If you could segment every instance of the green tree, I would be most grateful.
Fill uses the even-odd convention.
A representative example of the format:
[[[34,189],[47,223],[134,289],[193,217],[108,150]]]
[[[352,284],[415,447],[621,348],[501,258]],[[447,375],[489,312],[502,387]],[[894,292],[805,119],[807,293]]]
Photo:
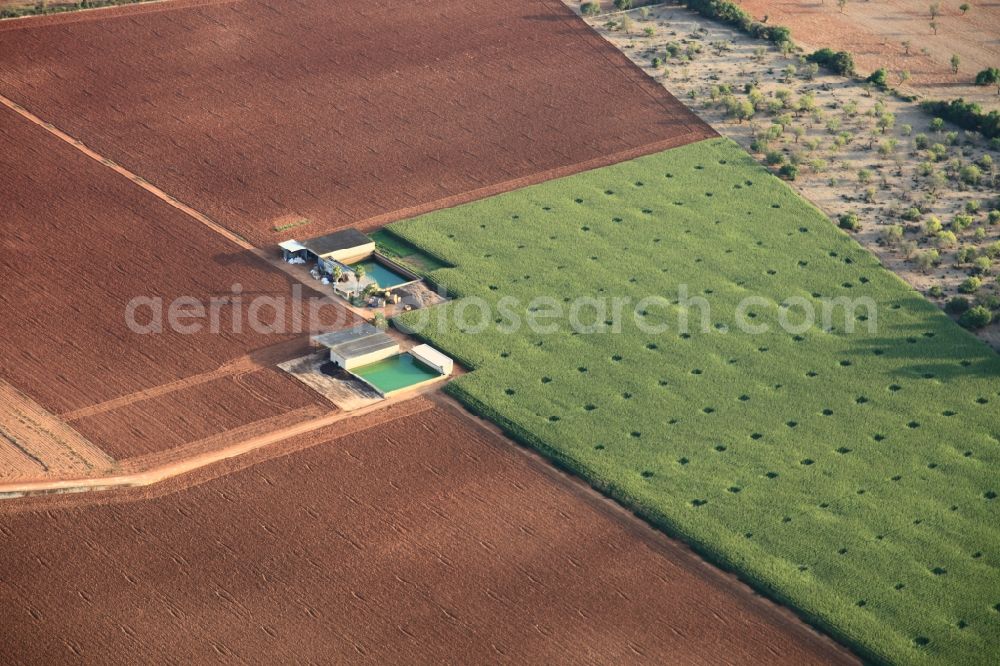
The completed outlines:
[[[959,6],[959,8],[963,15],[964,15],[968,12],[971,7],[968,3],[964,3]]]
[[[936,236],[938,246],[942,248],[952,248],[958,245],[958,241],[954,232],[950,231],[942,231]]]
[[[925,272],[934,267],[940,260],[940,255],[938,251],[933,249],[929,249],[921,252],[916,255],[916,263],[921,270]]]
[[[904,49],[904,55],[908,56],[910,55],[911,41],[909,40],[905,40],[901,42],[901,44]]]
[[[614,5],[618,10],[622,11],[626,11],[632,8],[633,4],[632,0],[614,0]]]
[[[929,4],[929,15],[932,20],[936,19],[940,12],[941,3],[936,1]]]
[[[930,21],[929,26],[932,30],[934,35],[938,35],[938,30],[939,24],[935,21]]]
[[[596,16],[600,14],[601,10],[599,2],[594,1],[590,2],[585,2],[580,5],[581,13],[585,16]]]
[[[749,120],[753,117],[755,111],[753,103],[748,99],[737,101],[732,107],[731,114],[737,119],[739,123]]]
[[[983,328],[992,322],[993,316],[990,310],[984,306],[980,305],[968,310],[960,316],[959,321],[960,325],[971,330],[975,330]]]
[[[360,297],[361,289],[361,281],[365,278],[366,274],[366,270],[364,265],[358,265],[352,268],[355,278],[356,288],[356,292]]]
[[[856,231],[861,228],[861,224],[857,214],[853,213],[845,213],[839,216],[838,225],[842,229],[850,231]]]
[[[991,67],[978,72],[975,79],[975,85],[980,86],[993,85],[997,86],[997,94],[1000,95],[1000,69],[993,67]]]
[[[902,240],[904,233],[903,227],[897,224],[893,224],[884,228],[881,235],[884,242],[890,246],[895,246]]]
[[[779,172],[779,176],[785,179],[790,181],[794,181],[798,174],[798,167],[794,164],[785,164],[780,167]]]
[[[952,297],[946,302],[944,307],[945,311],[951,314],[960,314],[969,310],[971,306],[970,301],[964,297]]]
[[[895,116],[891,113],[884,113],[877,119],[877,124],[883,134],[894,126],[895,122]]]
[[[956,54],[952,54],[950,61],[951,67],[954,74],[958,74],[961,61],[960,56]]]
[[[975,165],[967,165],[962,167],[959,173],[960,179],[965,183],[971,185],[975,185],[979,183],[981,179],[982,173],[979,167]]]
[[[982,280],[979,278],[974,276],[966,279],[958,286],[958,292],[965,294],[970,294],[974,293],[980,289],[982,285]]]
[[[844,13],[847,4],[847,0],[837,0],[837,5],[839,9],[840,13]]]

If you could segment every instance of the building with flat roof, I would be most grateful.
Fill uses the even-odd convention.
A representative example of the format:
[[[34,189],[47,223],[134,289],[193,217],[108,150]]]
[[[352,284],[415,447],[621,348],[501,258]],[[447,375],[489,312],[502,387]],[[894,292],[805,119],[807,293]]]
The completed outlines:
[[[409,350],[410,354],[443,375],[451,375],[453,368],[453,360],[449,357],[427,344],[420,344]]]
[[[354,228],[348,228],[333,233],[303,241],[292,239],[279,243],[286,261],[294,257],[300,257],[307,260],[311,258],[326,266],[334,263],[349,264],[368,258],[375,252],[375,243],[368,236]]]
[[[319,344],[328,348],[331,361],[346,370],[373,363],[400,353],[399,344],[394,338],[383,331],[369,324],[362,324],[354,327],[313,336],[313,340]]]

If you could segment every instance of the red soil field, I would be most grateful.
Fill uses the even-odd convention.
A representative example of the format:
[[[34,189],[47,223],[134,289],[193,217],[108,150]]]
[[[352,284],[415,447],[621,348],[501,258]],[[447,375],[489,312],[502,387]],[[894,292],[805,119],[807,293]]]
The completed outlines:
[[[0,506],[0,543],[6,555],[0,578],[0,602],[6,610],[0,655],[5,663],[57,663],[69,658],[188,663],[204,661],[434,663],[850,663],[852,657],[793,618],[575,482],[476,423],[446,401],[418,399],[397,405],[386,422],[346,435],[342,424],[297,445],[312,446],[185,488],[172,483],[154,490],[16,500]]]
[[[306,349],[305,335],[256,333],[247,326],[235,333],[225,307],[220,318],[221,333],[178,334],[166,326],[163,334],[139,335],[129,330],[125,318],[126,303],[134,296],[161,297],[166,305],[177,296],[191,296],[205,303],[210,297],[230,295],[233,284],[240,284],[245,300],[257,295],[284,297],[293,293],[294,280],[250,252],[243,250],[136,185],[6,108],[0,106],[0,173],[4,174],[4,193],[0,200],[0,223],[3,227],[0,283],[16,287],[0,289],[0,335],[6,346],[0,362],[0,375],[54,414],[63,414],[195,376],[215,372],[227,362],[264,366],[285,358],[269,359],[265,350],[279,343],[289,352]],[[258,386],[262,392],[277,391],[273,396],[248,397],[243,410],[235,389],[220,397],[245,423],[255,419],[254,402],[261,408],[271,399],[282,405],[300,405],[315,400],[311,392],[296,383],[282,380]],[[190,392],[189,415],[177,400],[183,393],[162,401],[173,411],[168,422],[176,426],[178,419],[206,420],[204,396]],[[157,422],[147,413],[148,422],[135,425],[143,433]],[[125,442],[110,447],[118,454],[130,453]],[[121,422],[114,427],[124,435],[131,426]],[[147,451],[152,444],[139,442],[137,451]],[[271,405],[263,410],[263,419],[276,409]],[[291,311],[284,314],[290,330]]]
[[[714,135],[713,131],[555,0],[420,0],[413,2],[330,3],[326,0],[294,0],[280,3],[240,0],[228,2],[137,5],[112,10],[26,19],[0,27],[0,93],[229,228],[264,246],[292,236],[308,237],[349,225],[371,226],[408,214]],[[291,216],[311,223],[277,232],[274,227]]]
[[[736,0],[758,20],[768,14],[768,23],[791,27],[794,41],[811,49],[825,47],[852,52],[859,72],[867,74],[881,67],[887,68],[891,85],[898,84],[897,73],[906,70],[913,76],[905,88],[930,99],[950,99],[960,97],[980,103],[985,109],[1000,109],[1000,97],[995,86],[974,86],[975,73],[988,67],[997,67],[1000,59],[1000,2],[969,2],[971,8],[964,16],[959,8],[962,2],[941,2],[937,34],[930,28],[929,0],[882,0],[878,2],[849,2],[841,13],[836,2],[817,0]],[[952,71],[950,61],[952,54],[960,55],[960,68],[957,74]],[[908,56],[902,44],[903,40],[911,43]]]
[[[266,368],[216,379],[155,397],[141,400],[111,410],[69,421],[71,426],[103,450],[118,459],[127,458],[172,449],[259,421],[279,422],[284,426],[332,411],[333,407],[278,369]]]

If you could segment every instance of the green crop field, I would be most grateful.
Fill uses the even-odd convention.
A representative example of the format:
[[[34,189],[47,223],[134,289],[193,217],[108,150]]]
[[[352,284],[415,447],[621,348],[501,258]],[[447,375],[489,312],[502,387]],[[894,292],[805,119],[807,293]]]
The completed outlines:
[[[459,297],[446,305],[405,315],[399,322],[475,369],[447,388],[474,409],[721,564],[871,659],[905,663],[986,663],[1000,652],[1000,412],[1000,357],[961,329],[730,141],[714,139],[408,220],[390,227],[391,232],[454,266],[430,271],[429,276]],[[801,324],[808,303],[820,312],[825,298],[871,299],[878,309],[859,309],[831,318],[832,327],[782,328],[779,304],[790,298],[804,299],[787,311],[787,324]],[[580,297],[590,298],[577,312],[583,331],[551,312],[573,308]],[[630,299],[620,318],[600,304],[611,298]],[[682,287],[712,308],[706,323],[703,304],[679,302]],[[741,331],[740,320],[769,332]]]

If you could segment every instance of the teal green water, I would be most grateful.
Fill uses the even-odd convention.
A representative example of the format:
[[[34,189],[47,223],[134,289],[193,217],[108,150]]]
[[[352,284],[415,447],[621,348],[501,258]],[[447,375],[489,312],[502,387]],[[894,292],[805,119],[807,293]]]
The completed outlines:
[[[368,259],[352,266],[352,268],[363,266],[367,277],[375,280],[382,289],[389,288],[410,282],[410,278],[397,272],[374,260]]]
[[[405,353],[357,368],[351,371],[366,381],[383,393],[387,393],[411,386],[439,376],[438,372],[424,364],[408,353]]]

